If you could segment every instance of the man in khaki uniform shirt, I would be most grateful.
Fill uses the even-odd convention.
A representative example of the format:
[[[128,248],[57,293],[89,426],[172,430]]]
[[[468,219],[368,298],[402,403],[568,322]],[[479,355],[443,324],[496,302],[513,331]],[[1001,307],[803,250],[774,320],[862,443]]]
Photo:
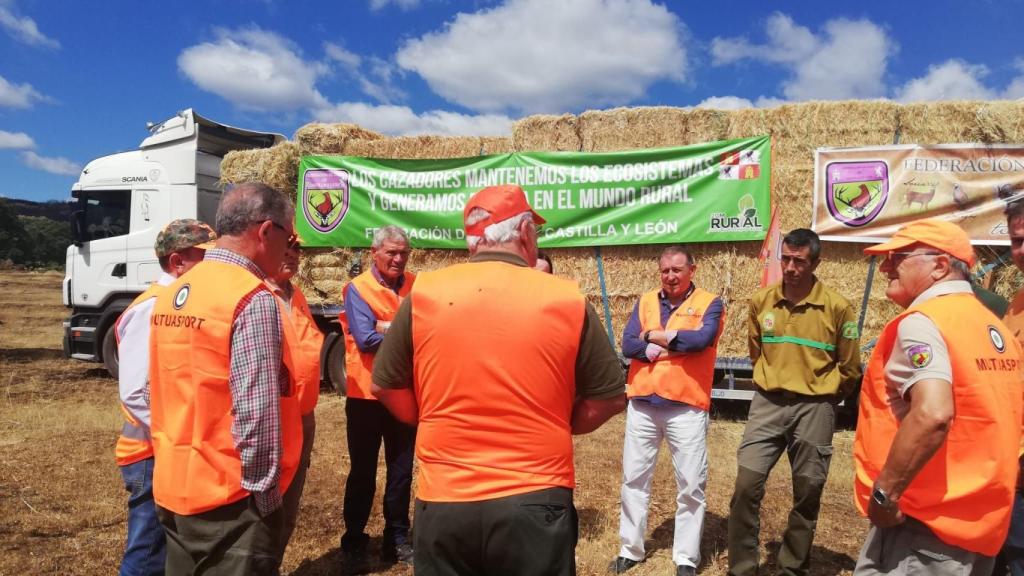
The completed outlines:
[[[853,308],[845,298],[821,283],[813,274],[820,261],[820,242],[813,230],[797,229],[784,236],[781,260],[783,282],[758,291],[750,298],[749,345],[757,390],[750,407],[747,425],[738,452],[738,473],[728,523],[729,575],[734,576],[754,576],[759,564],[759,512],[767,477],[784,450],[788,454],[792,470],[794,502],[777,560],[777,573],[800,576],[807,574],[818,512],[831,458],[836,404],[856,387],[861,377],[857,320]]]

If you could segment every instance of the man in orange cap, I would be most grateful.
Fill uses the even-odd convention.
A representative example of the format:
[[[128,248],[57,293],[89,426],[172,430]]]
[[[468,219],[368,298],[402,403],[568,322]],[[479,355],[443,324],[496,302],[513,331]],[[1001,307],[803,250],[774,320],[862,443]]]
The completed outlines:
[[[967,279],[975,258],[969,237],[955,224],[931,218],[905,225],[887,242],[866,249],[865,253],[884,256],[880,271],[888,276],[887,297],[906,310],[887,324],[879,338],[864,376],[854,450],[856,465],[855,498],[859,511],[870,519],[872,525],[854,571],[856,575],[923,572],[987,574],[1008,530],[1016,477],[1021,418],[1020,348],[1009,329],[974,297]]]
[[[401,304],[378,354],[373,371],[374,394],[403,422],[418,424],[416,448],[419,469],[414,539],[416,571],[428,574],[574,574],[577,518],[573,502],[574,475],[572,435],[591,432],[625,407],[622,370],[597,317],[574,282],[532,269],[537,255],[537,225],[545,221],[531,209],[520,187],[508,185],[485,188],[468,200],[463,214],[471,260],[419,276],[410,296]]]

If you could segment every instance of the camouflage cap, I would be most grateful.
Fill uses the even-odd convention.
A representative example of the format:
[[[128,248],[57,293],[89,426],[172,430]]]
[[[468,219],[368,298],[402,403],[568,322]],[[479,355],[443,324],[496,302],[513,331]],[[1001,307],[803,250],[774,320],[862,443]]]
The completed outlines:
[[[209,225],[194,219],[180,219],[170,222],[158,235],[154,246],[157,257],[162,257],[193,247],[204,249],[212,248],[217,237],[216,233]]]

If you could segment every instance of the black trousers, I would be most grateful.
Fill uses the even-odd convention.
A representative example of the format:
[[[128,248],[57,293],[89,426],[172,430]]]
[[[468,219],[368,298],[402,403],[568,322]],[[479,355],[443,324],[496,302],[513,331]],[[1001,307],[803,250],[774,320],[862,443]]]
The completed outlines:
[[[277,576],[279,572],[282,533],[284,529],[284,512],[280,507],[268,516],[262,518],[251,496],[236,502],[194,515],[179,515],[158,506],[157,512],[167,538],[166,575],[173,576],[200,574],[211,576]]]
[[[396,420],[379,401],[351,398],[346,400],[346,427],[351,466],[346,483],[343,510],[346,531],[341,540],[342,549],[352,553],[366,546],[369,537],[365,532],[375,494],[378,458],[382,440],[384,445],[386,468],[386,479],[383,503],[383,511],[385,522],[383,546],[388,549],[407,542],[410,528],[409,511],[415,441],[415,429]]]
[[[416,501],[414,548],[415,552],[414,562],[417,576],[486,575],[570,576],[575,574],[575,548],[578,536],[578,519],[571,490],[567,488],[550,488],[524,494],[475,502],[432,502]]]

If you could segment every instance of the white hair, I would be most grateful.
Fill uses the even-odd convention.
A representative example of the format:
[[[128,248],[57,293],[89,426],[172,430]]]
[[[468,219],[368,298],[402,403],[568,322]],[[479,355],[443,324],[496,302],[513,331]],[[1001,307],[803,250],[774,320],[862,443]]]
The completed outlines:
[[[522,222],[527,221],[532,222],[533,214],[528,210],[498,223],[492,224],[486,227],[482,236],[467,235],[466,240],[469,248],[474,249],[479,245],[485,246],[502,244],[520,239],[519,228]],[[482,221],[490,217],[490,213],[484,209],[478,207],[472,209],[466,217],[465,222],[467,227]]]
[[[971,277],[970,266],[967,262],[949,255],[951,269],[955,271],[963,279],[968,279]]]
[[[386,241],[391,241],[403,243],[407,245],[409,244],[408,238],[404,230],[397,226],[393,225],[385,225],[375,231],[372,242],[371,247],[377,249]]]

